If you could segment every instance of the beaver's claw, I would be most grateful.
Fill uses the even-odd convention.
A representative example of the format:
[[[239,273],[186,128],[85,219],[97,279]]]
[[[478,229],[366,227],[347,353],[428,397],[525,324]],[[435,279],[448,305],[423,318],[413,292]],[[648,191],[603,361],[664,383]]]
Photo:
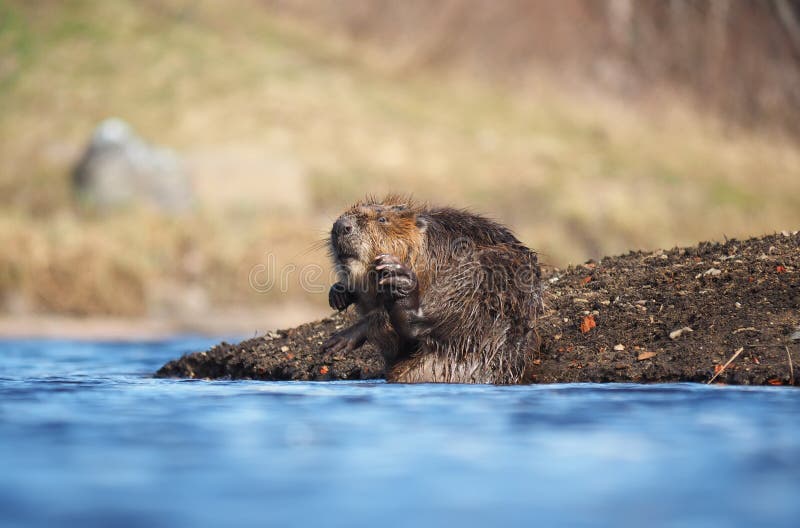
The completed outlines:
[[[364,321],[360,321],[355,324],[333,335],[322,344],[322,351],[332,353],[349,352],[360,347],[365,343],[367,336],[367,326]]]

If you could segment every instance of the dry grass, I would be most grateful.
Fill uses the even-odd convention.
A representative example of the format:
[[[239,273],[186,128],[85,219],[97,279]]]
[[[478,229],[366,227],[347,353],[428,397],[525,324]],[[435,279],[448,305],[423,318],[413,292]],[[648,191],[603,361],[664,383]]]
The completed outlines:
[[[469,206],[512,224],[523,239],[557,265],[635,248],[651,248],[796,228],[800,222],[800,157],[794,145],[776,139],[730,131],[696,117],[674,100],[649,109],[563,93],[543,79],[525,94],[453,75],[394,69],[362,51],[278,19],[254,3],[188,2],[0,2],[0,259],[0,291],[9,310],[128,315],[194,310],[213,305],[273,303],[286,298],[306,299],[323,308],[326,296],[304,291],[294,274],[287,292],[254,293],[248,281],[250,271],[274,253],[277,265],[325,263],[324,251],[306,251],[321,237],[338,210],[363,194],[396,190],[434,201]],[[167,219],[151,211],[131,210],[98,219],[75,208],[69,192],[68,171],[96,123],[111,114],[126,119],[151,141],[174,147],[185,156],[194,176],[199,203],[193,214]]]

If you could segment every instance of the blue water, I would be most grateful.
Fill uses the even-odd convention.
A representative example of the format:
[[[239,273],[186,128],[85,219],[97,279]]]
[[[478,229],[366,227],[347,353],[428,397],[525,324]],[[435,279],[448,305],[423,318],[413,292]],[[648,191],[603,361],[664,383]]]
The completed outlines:
[[[150,526],[508,526],[800,526],[800,391],[783,388],[744,388],[685,385],[578,385],[507,387],[477,386],[388,385],[380,382],[308,383],[156,380],[148,376],[166,360],[212,344],[207,340],[187,338],[160,342],[108,343],[45,340],[0,342],[0,524],[7,526]]]

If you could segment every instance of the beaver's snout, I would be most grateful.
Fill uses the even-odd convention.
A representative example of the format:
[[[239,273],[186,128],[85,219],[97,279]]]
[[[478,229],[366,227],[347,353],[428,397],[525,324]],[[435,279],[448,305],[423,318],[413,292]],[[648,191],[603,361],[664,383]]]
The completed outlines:
[[[331,244],[336,258],[339,262],[352,258],[356,258],[357,254],[354,242],[357,232],[355,219],[347,215],[343,215],[336,220],[331,230]]]
[[[340,216],[336,221],[333,226],[331,234],[333,238],[338,238],[342,236],[351,234],[353,231],[355,226],[355,222],[353,218],[348,216]]]

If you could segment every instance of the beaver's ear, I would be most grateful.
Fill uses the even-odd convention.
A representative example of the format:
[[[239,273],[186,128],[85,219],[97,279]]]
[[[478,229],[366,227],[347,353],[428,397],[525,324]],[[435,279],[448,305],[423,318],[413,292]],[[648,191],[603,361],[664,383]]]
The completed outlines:
[[[416,225],[418,229],[419,229],[421,233],[425,233],[429,224],[429,220],[425,216],[419,215],[416,218]]]

